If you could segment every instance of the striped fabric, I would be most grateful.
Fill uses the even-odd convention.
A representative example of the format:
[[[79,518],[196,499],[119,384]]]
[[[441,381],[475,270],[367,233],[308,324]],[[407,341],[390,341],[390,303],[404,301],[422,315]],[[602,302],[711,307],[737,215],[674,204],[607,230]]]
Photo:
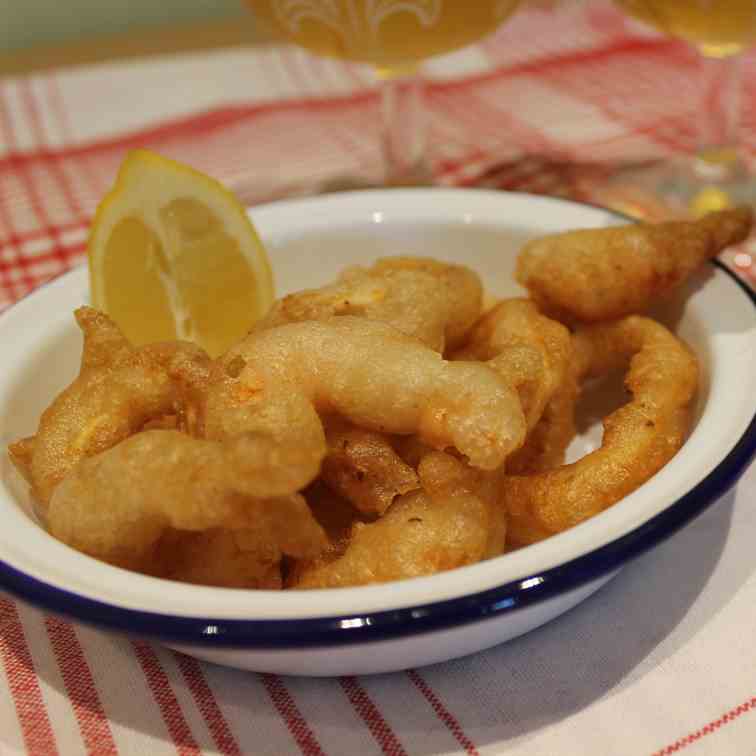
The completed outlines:
[[[601,592],[563,618],[520,639],[473,657],[423,669],[375,677],[314,680],[252,674],[202,663],[147,642],[109,635],[46,615],[5,595],[0,603],[0,754],[287,754],[355,756],[365,754],[676,754],[752,754],[756,752],[756,664],[752,641],[756,615],[755,509],[756,471],[752,468],[735,492],[664,545],[626,569]],[[270,46],[80,68],[0,80],[0,309],[83,259],[88,224],[127,149],[144,145],[218,176],[251,204],[307,190],[313,183],[349,172],[374,179],[380,175],[376,93],[371,72],[359,66],[311,58],[296,49]],[[520,13],[494,39],[427,65],[432,157],[441,184],[513,188],[600,201],[592,185],[625,162],[685,154],[696,143],[696,60],[684,46],[631,27],[608,6],[579,3],[554,12],[536,9]],[[756,57],[746,58],[744,143],[750,151],[756,144]],[[754,273],[747,246],[730,259],[746,279]]]

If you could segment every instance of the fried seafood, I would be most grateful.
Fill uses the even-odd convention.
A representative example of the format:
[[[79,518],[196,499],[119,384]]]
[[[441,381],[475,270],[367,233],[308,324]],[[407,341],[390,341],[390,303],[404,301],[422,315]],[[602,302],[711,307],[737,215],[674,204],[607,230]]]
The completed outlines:
[[[350,502],[357,510],[369,514],[382,515],[396,497],[418,488],[419,481],[415,470],[403,461],[392,446],[390,440],[386,435],[337,421],[326,423],[326,439],[328,450],[321,469],[321,477],[332,489]]]
[[[138,348],[132,347],[108,317],[92,308],[82,307],[74,314],[85,338],[80,374],[53,402],[42,415],[33,442],[27,439],[25,443],[32,448],[28,469],[34,495],[42,507],[46,506],[56,486],[79,461],[111,447],[135,433],[152,419],[167,415],[180,415],[188,425],[196,413],[199,397],[207,379],[210,360],[201,348],[187,342],[156,343]],[[16,448],[17,458],[22,449]]]
[[[371,268],[353,267],[343,272],[336,282],[315,290],[297,292],[276,302],[267,316],[252,329],[257,332],[288,323],[350,315],[386,323],[419,340],[438,352],[459,346],[480,313],[482,304],[482,286],[478,275],[466,267],[443,263],[429,258],[394,257],[378,260]],[[322,473],[334,490],[349,499],[358,510],[382,513],[395,497],[416,487],[416,477],[393,451],[385,435],[363,428],[348,439],[348,453],[343,443],[347,439],[329,439]]]
[[[698,364],[689,349],[662,325],[634,313],[683,280],[703,260],[748,234],[750,210],[717,213],[699,222],[572,232],[529,243],[518,261],[518,277],[531,291],[532,299],[506,299],[482,314],[481,280],[469,269],[424,258],[389,258],[344,272],[334,284],[284,297],[244,339],[214,361],[192,344],[176,342],[133,347],[106,316],[86,307],[75,312],[85,340],[79,375],[43,413],[36,434],[9,445],[10,459],[30,484],[50,533],[67,545],[112,564],[174,581],[248,589],[314,588],[363,585],[426,575],[477,562],[546,538],[601,512],[646,481],[676,453],[687,435]],[[565,450],[575,434],[575,406],[584,381],[623,368],[630,401],[605,417],[602,446],[573,464],[563,465]]]
[[[712,213],[697,221],[677,221],[655,224],[640,224],[597,229],[572,231],[540,238],[525,245],[518,256],[516,279],[528,289],[537,304],[561,319],[589,322],[609,320],[644,312],[655,299],[682,283],[706,260],[714,257],[727,247],[745,240],[751,230],[752,212],[748,207]]]
[[[34,442],[34,436],[30,436],[18,440],[9,444],[8,449],[9,458],[18,471],[30,485],[32,482],[31,463],[33,454]]]
[[[440,452],[432,452],[422,460],[418,472],[423,488],[400,497],[382,518],[372,523],[355,523],[343,553],[328,553],[315,560],[295,564],[287,580],[287,587],[303,589],[364,585],[427,575],[474,563],[503,552],[506,533],[506,521],[496,503],[494,476],[470,470],[460,461]]]
[[[156,548],[153,573],[157,577],[194,584],[232,588],[261,589],[276,590],[282,588],[281,560],[281,550],[258,530],[233,530],[217,528],[198,532],[169,530],[162,536]]]
[[[55,489],[47,513],[47,527],[56,538],[84,553],[118,566],[143,571],[152,571],[158,557],[156,549],[161,538],[169,529],[200,532],[218,528],[246,531],[248,540],[254,533],[261,542],[271,544],[282,553],[300,557],[315,556],[327,546],[325,534],[313,517],[303,497],[299,495],[262,499],[250,495],[247,471],[239,462],[244,456],[243,439],[225,444],[193,438],[181,432],[152,430],[136,434],[107,450],[79,462]]]
[[[581,371],[587,378],[603,375],[630,361],[624,384],[632,396],[631,400],[604,419],[604,433],[601,447],[572,464],[532,475],[510,475],[503,480],[502,494],[509,521],[509,543],[514,547],[535,542],[573,526],[598,513],[634,490],[667,463],[682,445],[690,425],[690,404],[697,387],[698,371],[696,359],[688,347],[661,325],[642,316],[631,316],[615,322],[583,327],[574,336]]]
[[[501,302],[488,312],[476,323],[464,347],[453,355],[455,359],[470,359],[488,361],[520,395],[529,430],[537,423],[549,401],[563,381],[572,355],[571,335],[565,326],[541,314],[533,302],[526,299],[509,299]]]
[[[251,334],[216,362],[208,388],[204,416],[204,432],[209,439],[227,439],[246,433],[258,444],[255,457],[269,468],[264,495],[289,493],[309,483],[318,474],[326,449],[323,427],[318,413],[336,415],[369,430],[399,434],[417,434],[426,444],[439,449],[453,447],[466,456],[474,468],[495,469],[524,441],[525,421],[518,397],[491,368],[477,362],[447,362],[437,353],[386,324],[348,315],[324,321],[293,323]]]
[[[561,385],[557,387],[538,422],[529,433],[523,446],[509,457],[506,464],[507,471],[512,474],[527,474],[541,472],[555,468],[564,463],[566,450],[576,434],[575,411],[580,392],[580,373],[578,365],[574,357],[567,367]]]
[[[431,348],[440,352],[458,347],[481,312],[482,286],[478,275],[466,267],[443,263],[429,258],[393,257],[379,260],[370,268],[354,267],[345,270],[336,282],[318,289],[297,292],[275,302],[269,314],[254,327],[255,332],[288,323],[324,319],[334,316],[351,315],[387,323],[404,333],[417,338]]]

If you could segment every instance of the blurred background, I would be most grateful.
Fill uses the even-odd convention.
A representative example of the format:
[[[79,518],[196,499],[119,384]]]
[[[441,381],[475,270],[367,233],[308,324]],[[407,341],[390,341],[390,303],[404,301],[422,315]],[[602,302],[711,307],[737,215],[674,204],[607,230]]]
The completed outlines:
[[[242,15],[241,0],[132,0],[29,0],[0,0],[0,52],[7,53],[37,45],[72,42],[79,38],[103,34],[115,34],[140,27],[151,29],[165,23],[190,22],[204,20],[220,20]]]

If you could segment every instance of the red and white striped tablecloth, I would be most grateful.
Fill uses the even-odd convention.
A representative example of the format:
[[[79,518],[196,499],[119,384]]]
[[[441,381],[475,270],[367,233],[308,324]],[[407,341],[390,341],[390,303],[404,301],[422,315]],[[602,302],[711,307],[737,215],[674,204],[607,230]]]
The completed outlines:
[[[145,642],[114,636],[63,621],[0,594],[0,754],[242,754],[355,756],[365,754],[532,754],[756,754],[756,561],[753,546],[756,536],[756,469],[752,468],[734,491],[678,535],[627,568],[596,595],[564,617],[520,639],[466,659],[391,675],[336,679],[293,679],[247,673],[205,664]],[[294,48],[268,47],[145,59],[0,80],[0,309],[82,259],[88,223],[127,149],[142,145],[192,164],[229,184],[250,204],[296,192],[316,181],[349,173],[379,177],[377,98],[369,71],[358,66],[312,58]],[[683,45],[632,28],[609,6],[579,3],[551,12],[535,9],[518,14],[494,39],[428,65],[432,155],[439,180],[445,184],[497,186],[594,199],[584,178],[612,171],[617,163],[684,154],[694,146],[697,107],[696,60]],[[751,152],[756,146],[756,56],[745,59],[743,144]],[[750,274],[747,248],[737,260],[744,278]]]

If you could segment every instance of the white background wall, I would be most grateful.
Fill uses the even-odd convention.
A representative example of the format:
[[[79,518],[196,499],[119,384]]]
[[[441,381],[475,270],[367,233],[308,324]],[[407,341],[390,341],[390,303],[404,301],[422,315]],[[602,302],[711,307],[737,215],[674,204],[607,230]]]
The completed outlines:
[[[27,48],[34,44],[62,42],[95,34],[114,33],[136,27],[153,25],[165,22],[191,21],[206,18],[220,18],[241,13],[242,0],[0,0],[0,51]]]

